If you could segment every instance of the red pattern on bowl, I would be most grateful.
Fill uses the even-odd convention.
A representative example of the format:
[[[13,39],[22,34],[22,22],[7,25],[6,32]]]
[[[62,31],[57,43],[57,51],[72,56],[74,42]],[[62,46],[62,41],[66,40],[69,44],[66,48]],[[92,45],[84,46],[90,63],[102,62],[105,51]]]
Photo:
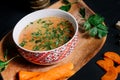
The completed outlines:
[[[26,51],[20,48],[18,48],[18,50],[22,56],[30,62],[41,65],[48,65],[58,63],[58,62],[66,57],[72,52],[76,45],[78,40],[78,36],[76,34],[73,39],[66,44],[62,46],[55,49],[48,51],[38,52],[34,53],[36,52],[32,52]]]

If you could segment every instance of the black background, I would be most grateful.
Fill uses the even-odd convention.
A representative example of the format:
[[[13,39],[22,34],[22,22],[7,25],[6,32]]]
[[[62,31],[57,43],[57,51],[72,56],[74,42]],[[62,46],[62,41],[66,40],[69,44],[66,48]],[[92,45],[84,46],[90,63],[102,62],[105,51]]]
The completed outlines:
[[[120,53],[120,46],[118,42],[119,39],[120,41],[120,37],[118,37],[118,34],[120,34],[120,30],[118,30],[115,28],[115,24],[119,19],[120,21],[120,0],[84,0],[87,5],[95,12],[101,15],[105,18],[105,24],[109,27],[109,31],[106,42],[105,43],[101,50],[98,52],[96,56],[92,59],[81,69],[73,76],[68,80],[99,80],[100,80],[100,77],[105,73],[97,64],[96,66],[96,61],[100,59],[102,59],[104,52],[109,51],[113,51],[118,53],[119,55]],[[28,0],[1,0],[0,3],[0,39],[11,30],[12,30],[16,23],[23,17],[27,14],[33,11],[28,7],[30,6],[28,2],[30,1]],[[53,3],[59,0],[51,0],[51,4]],[[120,75],[119,75],[117,80],[120,80]]]

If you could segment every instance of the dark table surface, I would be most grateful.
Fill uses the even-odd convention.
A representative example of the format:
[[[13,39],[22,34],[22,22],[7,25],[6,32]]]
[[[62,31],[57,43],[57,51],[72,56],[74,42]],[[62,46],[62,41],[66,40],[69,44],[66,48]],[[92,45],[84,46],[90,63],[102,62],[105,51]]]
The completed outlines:
[[[109,31],[106,42],[105,43],[101,50],[98,52],[96,56],[92,59],[81,69],[73,76],[68,80],[99,80],[100,80],[100,77],[106,72],[97,66],[99,65],[96,65],[96,61],[100,59],[101,59],[102,55],[103,57],[104,52],[109,51],[113,51],[118,53],[119,55],[120,53],[120,46],[118,42],[119,39],[120,41],[120,37],[118,37],[118,34],[120,34],[120,30],[119,30],[115,28],[115,24],[119,19],[120,21],[120,0],[84,0],[87,5],[95,12],[101,15],[105,18],[105,22],[108,27],[109,27]],[[33,11],[30,9],[29,8],[28,0],[3,0],[1,1],[0,2],[0,39],[11,30],[12,30],[16,23],[23,17],[27,14]],[[58,0],[51,0],[51,3],[53,3]],[[120,74],[117,79],[118,80],[120,80]]]

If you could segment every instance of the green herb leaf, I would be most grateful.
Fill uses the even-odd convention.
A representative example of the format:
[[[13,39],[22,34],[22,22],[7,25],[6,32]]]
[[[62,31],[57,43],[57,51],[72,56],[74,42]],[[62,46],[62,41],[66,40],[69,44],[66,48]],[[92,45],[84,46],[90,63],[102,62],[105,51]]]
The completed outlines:
[[[5,70],[6,67],[8,63],[5,62],[0,60],[0,71],[1,73],[4,69]]]
[[[108,27],[103,24],[98,24],[96,27],[99,29],[104,30],[108,30]]]
[[[93,14],[95,15],[91,15],[88,19],[89,23],[94,26],[95,26],[104,22],[104,18],[97,14]]]
[[[71,3],[67,0],[62,0],[62,3],[67,4]]]
[[[66,4],[68,5],[64,5],[59,8],[60,9],[65,11],[69,11],[71,7],[71,4]]]
[[[84,19],[86,14],[85,12],[85,8],[80,8],[80,11],[79,12]]]
[[[57,48],[59,44],[59,40],[56,40],[55,44],[56,46]]]
[[[37,45],[33,47],[33,51],[36,51],[40,49],[41,48]]]
[[[96,37],[101,38],[107,35],[108,31],[108,27],[105,25],[104,24],[104,18],[97,14],[92,14],[94,15],[90,15],[87,19],[84,20],[86,20],[83,25],[83,26],[86,32],[87,30],[89,34],[89,35],[93,37]],[[85,18],[85,14],[84,10],[85,12],[84,8],[79,10],[81,11],[79,13],[83,16],[81,17]]]
[[[41,23],[46,23],[46,21],[42,21]]]
[[[42,34],[40,30],[39,31],[31,33],[32,37],[40,37]]]
[[[16,55],[18,56],[13,57],[10,59],[6,61],[4,61],[0,60],[0,72],[1,72],[6,69],[7,66],[9,62],[13,60],[14,59],[20,55]],[[6,55],[6,57],[7,57],[7,56]]]
[[[43,40],[40,39],[38,40],[36,40],[35,43],[39,43]]]
[[[6,67],[4,66],[8,64],[8,63],[1,60],[0,61],[0,68]]]
[[[104,30],[98,29],[98,37],[101,38],[107,35],[108,31],[106,30]]]
[[[46,50],[50,50],[54,47],[52,47],[53,42],[51,41],[44,43],[43,47],[44,46],[46,48],[48,49]]]
[[[27,42],[23,40],[19,45],[22,47],[25,46],[25,45]]]
[[[76,1],[72,3],[67,0],[62,0],[62,3],[66,4],[62,6],[58,9],[60,9],[65,11],[69,11],[73,3],[74,4],[75,4],[79,2],[80,1]]]
[[[41,22],[41,19],[40,19],[36,22],[39,23]]]
[[[34,40],[34,39],[33,37],[30,41],[29,39],[29,42],[33,42]]]
[[[97,34],[97,29],[98,28],[94,27],[93,28],[89,30],[89,32],[90,36],[95,37]]]
[[[87,21],[83,24],[83,26],[87,32],[91,27],[91,24]]]
[[[65,43],[69,41],[67,40],[70,40],[72,38],[68,36],[64,36],[63,39],[65,42]]]

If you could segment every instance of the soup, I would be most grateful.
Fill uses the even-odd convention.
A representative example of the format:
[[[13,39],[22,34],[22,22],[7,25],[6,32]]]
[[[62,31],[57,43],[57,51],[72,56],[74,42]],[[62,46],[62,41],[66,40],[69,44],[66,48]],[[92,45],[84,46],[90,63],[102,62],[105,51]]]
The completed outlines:
[[[31,22],[24,28],[20,34],[19,39],[19,44],[20,46],[25,48],[29,50],[37,51],[41,51],[50,50],[58,47],[66,43],[67,42],[73,37],[74,33],[74,29],[72,24],[67,20],[63,18],[57,17],[45,17],[47,18],[42,18],[37,20],[33,22]]]

